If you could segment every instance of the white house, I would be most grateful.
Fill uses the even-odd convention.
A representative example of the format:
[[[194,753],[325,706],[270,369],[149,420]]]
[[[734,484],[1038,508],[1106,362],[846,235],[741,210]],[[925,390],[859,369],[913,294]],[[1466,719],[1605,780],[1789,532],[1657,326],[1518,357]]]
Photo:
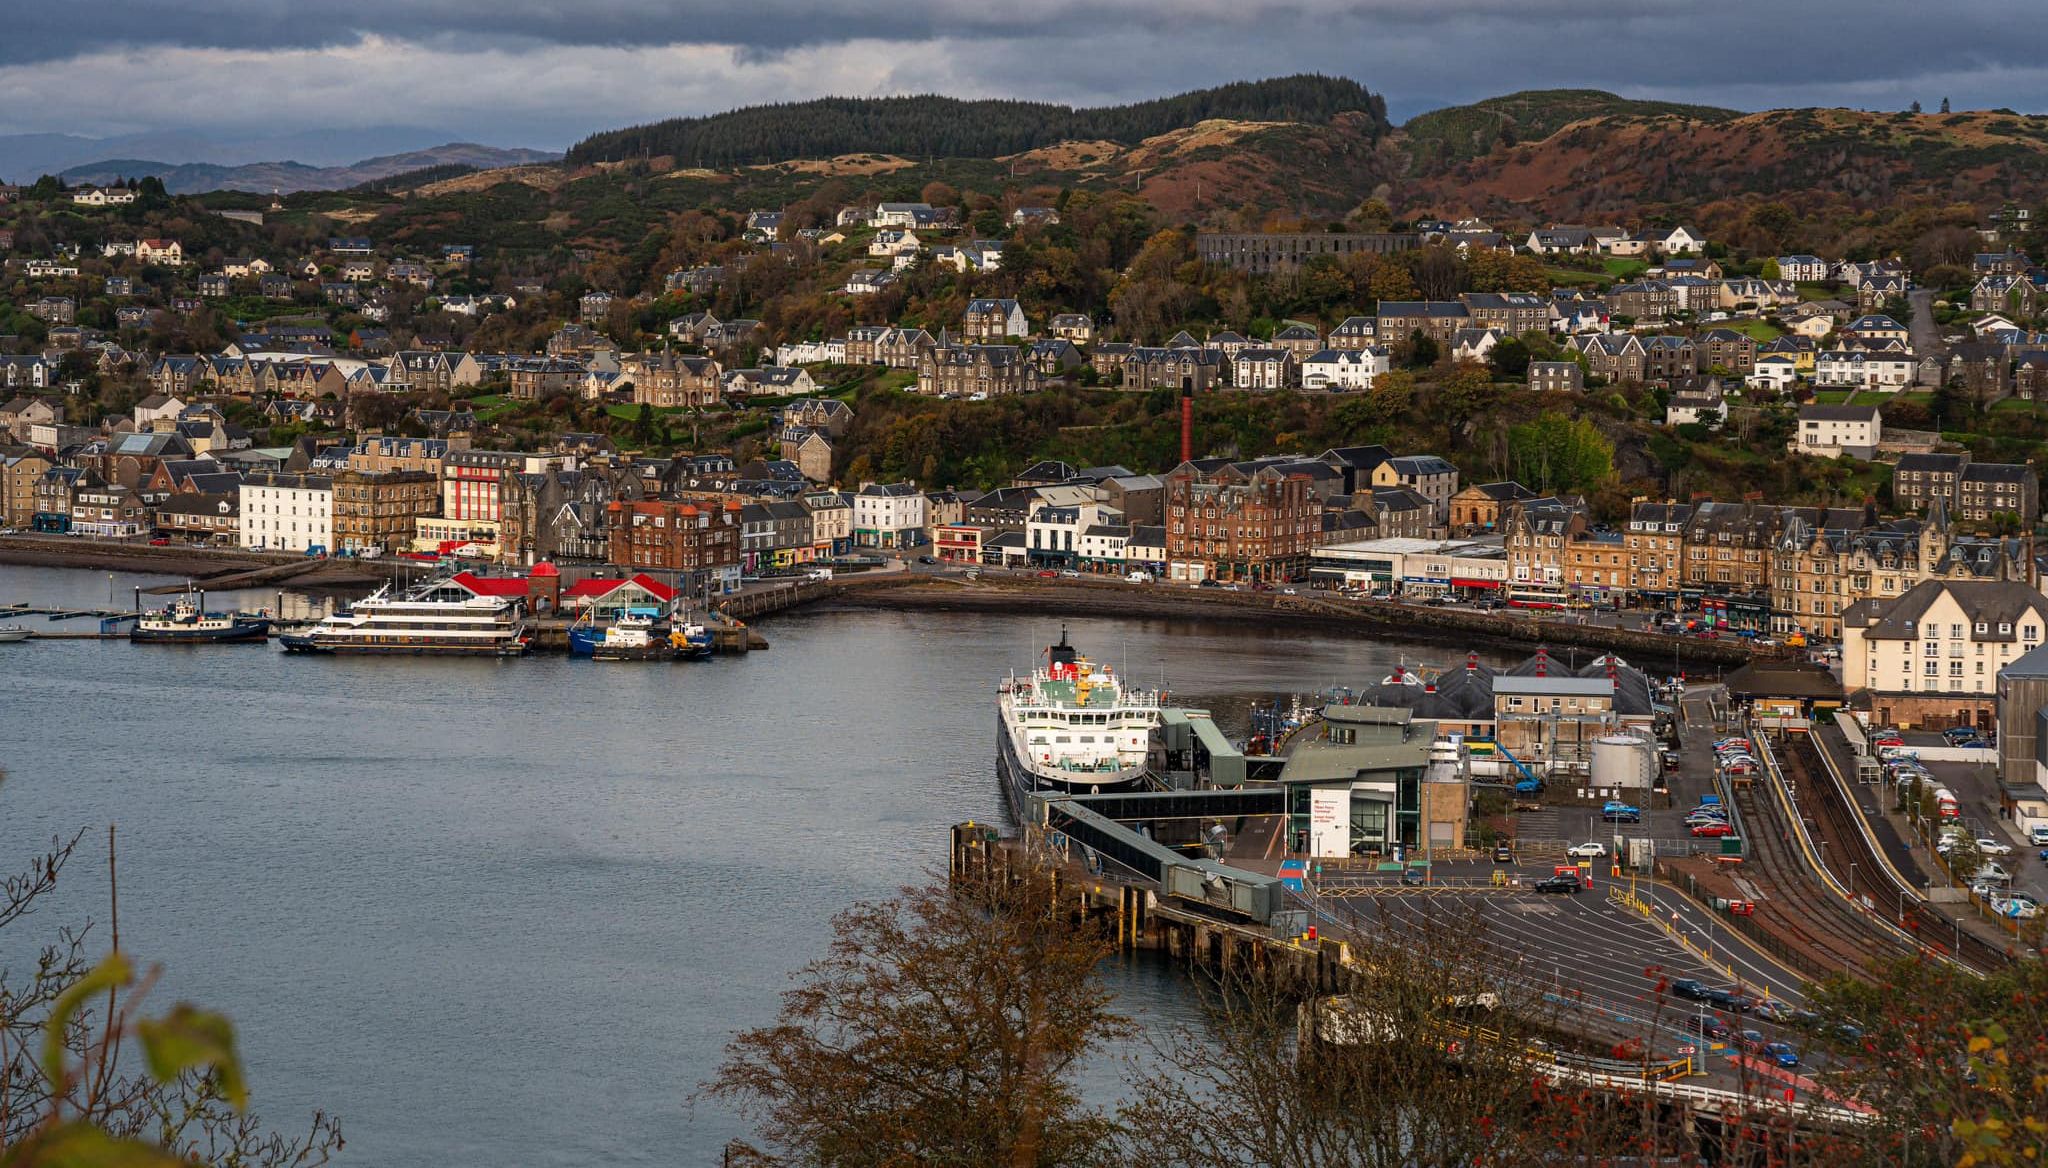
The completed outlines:
[[[1917,362],[1904,352],[1849,349],[1821,351],[1816,358],[1814,382],[1817,387],[1869,389],[1896,392],[1911,384],[1917,374]]]
[[[1679,226],[1657,236],[1656,241],[1657,246],[1665,255],[1695,255],[1704,253],[1707,241],[1703,234],[1684,226]]]
[[[1771,354],[1757,359],[1750,374],[1745,378],[1745,384],[1753,388],[1765,388],[1783,390],[1793,385],[1797,379],[1797,363],[1793,358],[1780,354]]]
[[[332,484],[329,476],[282,472],[255,472],[246,476],[240,487],[241,548],[297,552],[332,548]]]
[[[1304,390],[1323,390],[1336,392],[1369,389],[1378,375],[1391,369],[1390,350],[1380,346],[1369,346],[1361,349],[1324,349],[1305,358],[1301,365],[1301,383]]]
[[[874,257],[894,257],[916,254],[924,245],[912,231],[897,229],[886,229],[877,232],[871,239],[867,253]]]
[[[886,548],[915,546],[923,541],[928,504],[927,497],[910,482],[889,484],[866,483],[853,497],[853,538],[856,546]]]
[[[1822,282],[1828,280],[1831,273],[1831,265],[1827,261],[1811,255],[1800,254],[1775,257],[1782,280],[1800,282]]]
[[[1707,423],[1712,429],[1718,429],[1725,419],[1726,406],[1724,393],[1715,385],[1703,389],[1678,391],[1668,400],[1665,423],[1670,426]]]
[[[1830,458],[1846,454],[1855,458],[1867,460],[1875,454],[1881,440],[1881,417],[1877,406],[1823,405],[1807,405],[1800,408],[1796,431],[1787,443],[1792,452]]]
[[[72,193],[73,205],[98,207],[105,206],[128,205],[137,202],[137,193],[129,190],[86,187]]]
[[[184,262],[181,244],[175,240],[156,238],[139,240],[135,246],[135,256],[141,263],[161,266],[178,266]]]

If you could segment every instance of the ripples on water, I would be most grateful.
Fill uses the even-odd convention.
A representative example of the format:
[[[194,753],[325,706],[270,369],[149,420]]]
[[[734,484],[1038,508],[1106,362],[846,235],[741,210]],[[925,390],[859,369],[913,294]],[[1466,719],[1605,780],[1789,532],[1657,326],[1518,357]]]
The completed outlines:
[[[743,1125],[721,1109],[685,1103],[735,1029],[771,1021],[788,973],[819,953],[833,912],[942,868],[949,824],[1001,814],[993,771],[993,682],[1058,636],[1055,620],[958,614],[846,613],[788,617],[762,626],[772,651],[693,665],[604,665],[550,656],[512,662],[292,658],[265,646],[187,648],[84,642],[0,645],[0,858],[18,858],[55,832],[119,821],[124,944],[168,969],[161,1001],[184,997],[229,1008],[240,1026],[261,1114],[289,1129],[317,1105],[344,1117],[350,1164],[709,1164]],[[1183,696],[1216,695],[1219,719],[1240,727],[1251,696],[1375,682],[1396,661],[1452,661],[1442,649],[1200,624],[1074,619],[1074,643],[1150,684],[1162,675]],[[107,573],[0,567],[0,602],[105,603]],[[1191,1007],[1161,964],[1145,959],[1111,969],[1123,1009],[1143,1019],[1188,1019]],[[104,842],[89,838],[43,927],[103,911]],[[1104,1056],[1087,1069],[1091,1096],[1115,1098],[1119,1060]],[[153,578],[115,576],[116,601]],[[24,938],[14,937],[0,959],[18,967]]]

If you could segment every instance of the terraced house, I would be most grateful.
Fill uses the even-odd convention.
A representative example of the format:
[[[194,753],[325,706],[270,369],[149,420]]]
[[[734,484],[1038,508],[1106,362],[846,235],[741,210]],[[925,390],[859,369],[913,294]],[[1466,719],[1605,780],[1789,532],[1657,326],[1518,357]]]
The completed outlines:
[[[1305,577],[1311,551],[1322,542],[1321,508],[1308,474],[1268,462],[1228,462],[1197,460],[1181,464],[1164,476],[1168,576],[1176,582],[1195,583],[1205,580],[1259,582],[1293,580]]]
[[[917,391],[928,396],[981,400],[1013,394],[1035,392],[1041,387],[1041,374],[1025,349],[1006,345],[976,344],[931,347],[925,351],[918,367]]]

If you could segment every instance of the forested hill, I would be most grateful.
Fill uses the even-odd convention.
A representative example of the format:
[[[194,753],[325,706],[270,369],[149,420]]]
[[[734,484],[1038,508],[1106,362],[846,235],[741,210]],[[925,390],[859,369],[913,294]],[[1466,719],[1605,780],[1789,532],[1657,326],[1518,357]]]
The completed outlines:
[[[1057,104],[996,100],[969,101],[939,96],[884,98],[838,98],[750,107],[705,117],[677,119],[596,134],[571,149],[567,161],[578,164],[667,156],[679,167],[722,167],[871,152],[916,157],[995,158],[1061,142],[1106,140],[1128,145],[1209,119],[1325,123],[1340,112],[1361,111],[1371,116],[1376,135],[1387,127],[1384,100],[1348,78],[1299,75],[1253,82],[1240,82],[1129,105],[1078,109]]]

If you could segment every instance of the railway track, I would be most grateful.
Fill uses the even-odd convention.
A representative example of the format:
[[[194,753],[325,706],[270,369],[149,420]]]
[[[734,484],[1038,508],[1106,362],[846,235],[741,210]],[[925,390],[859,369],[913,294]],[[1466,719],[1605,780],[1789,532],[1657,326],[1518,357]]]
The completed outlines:
[[[1757,902],[1756,920],[1824,968],[1864,976],[1874,959],[1908,955],[1911,951],[1904,943],[1890,938],[1829,890],[1807,863],[1795,838],[1796,826],[1789,821],[1777,799],[1756,785],[1771,782],[1768,775],[1759,775],[1754,784],[1735,793],[1744,820],[1750,852],[1748,868],[1754,877],[1768,886],[1771,894]]]
[[[1986,973],[2006,966],[2013,959],[2007,950],[1970,932],[1957,929],[1953,917],[1944,916],[1917,896],[1903,896],[1899,888],[1885,875],[1855,819],[1858,814],[1823,766],[1816,743],[1804,741],[1786,751],[1782,759],[1784,775],[1796,794],[1797,805],[1813,817],[1808,821],[1815,838],[1826,842],[1826,854],[1854,862],[1847,872],[1835,871],[1836,878],[1853,882],[1853,892],[1877,912],[1897,915],[1899,925],[1931,947],[1950,954],[1971,969]]]

